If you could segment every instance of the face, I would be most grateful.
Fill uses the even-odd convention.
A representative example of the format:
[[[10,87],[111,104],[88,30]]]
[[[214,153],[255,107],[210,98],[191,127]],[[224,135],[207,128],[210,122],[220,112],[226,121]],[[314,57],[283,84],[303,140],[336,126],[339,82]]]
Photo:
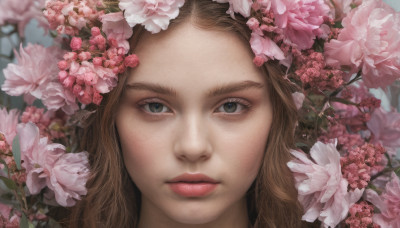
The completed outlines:
[[[141,217],[148,213],[156,214],[158,219],[165,223],[188,224],[205,224],[214,222],[236,213],[246,214],[246,204],[245,195],[257,175],[261,164],[272,119],[272,109],[264,76],[258,68],[254,66],[249,45],[232,33],[200,29],[189,23],[184,23],[155,35],[144,34],[135,51],[141,61],[127,79],[125,92],[117,113],[116,123],[120,139],[125,164],[130,176],[142,194]]]

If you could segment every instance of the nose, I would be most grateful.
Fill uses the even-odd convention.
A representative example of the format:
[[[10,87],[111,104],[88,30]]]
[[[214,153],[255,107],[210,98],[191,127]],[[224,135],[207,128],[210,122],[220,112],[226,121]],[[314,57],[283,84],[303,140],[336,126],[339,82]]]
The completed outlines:
[[[175,155],[179,160],[189,162],[197,162],[204,161],[208,160],[211,156],[212,152],[212,147],[209,138],[207,123],[199,116],[192,115],[188,117],[183,118],[178,127],[175,141],[174,146],[174,151]]]

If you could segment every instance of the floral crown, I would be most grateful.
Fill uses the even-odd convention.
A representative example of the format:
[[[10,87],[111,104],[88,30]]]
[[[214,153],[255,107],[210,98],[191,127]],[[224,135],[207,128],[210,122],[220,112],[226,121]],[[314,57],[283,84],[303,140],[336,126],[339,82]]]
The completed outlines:
[[[294,174],[300,201],[306,210],[302,220],[313,222],[318,219],[325,227],[334,227],[342,222],[356,228],[358,223],[367,226],[400,227],[400,201],[399,164],[394,152],[400,145],[400,114],[395,111],[382,109],[380,101],[368,89],[389,86],[400,77],[400,15],[380,0],[212,0],[219,3],[230,4],[227,12],[233,19],[240,15],[246,19],[251,32],[250,46],[254,53],[253,64],[260,66],[269,61],[278,62],[286,72],[284,76],[290,84],[297,86],[298,91],[292,95],[300,115],[296,133],[296,145],[299,151],[291,151],[294,159],[287,164]],[[24,26],[34,17],[44,29],[51,30],[56,45],[49,47],[33,44],[19,46],[19,53],[15,52],[18,63],[11,63],[3,70],[5,79],[1,90],[12,96],[24,96],[24,101],[29,105],[21,115],[15,110],[0,109],[0,178],[9,190],[12,200],[5,201],[7,193],[0,197],[0,226],[50,224],[54,221],[46,213],[57,205],[69,207],[87,193],[85,186],[89,173],[87,152],[76,152],[74,129],[80,126],[78,119],[89,113],[84,112],[86,105],[101,103],[104,94],[109,93],[117,84],[119,75],[139,64],[139,57],[131,53],[129,40],[133,34],[132,27],[142,26],[151,33],[157,33],[168,28],[170,21],[178,16],[185,0],[26,0],[16,3],[12,0],[0,1],[0,25],[17,27],[5,36],[18,32],[20,37],[24,37]],[[40,100],[47,110],[31,106],[36,99]],[[14,202],[13,206],[7,206],[2,202]],[[381,212],[374,215],[374,207]]]

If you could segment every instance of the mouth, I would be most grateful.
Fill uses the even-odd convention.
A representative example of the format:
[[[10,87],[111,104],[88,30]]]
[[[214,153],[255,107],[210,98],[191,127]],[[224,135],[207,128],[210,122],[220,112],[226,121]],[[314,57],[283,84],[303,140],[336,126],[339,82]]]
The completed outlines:
[[[203,174],[192,174],[186,173],[176,177],[166,182],[172,191],[177,194],[183,197],[204,197],[210,194],[217,188],[220,183],[217,181]]]

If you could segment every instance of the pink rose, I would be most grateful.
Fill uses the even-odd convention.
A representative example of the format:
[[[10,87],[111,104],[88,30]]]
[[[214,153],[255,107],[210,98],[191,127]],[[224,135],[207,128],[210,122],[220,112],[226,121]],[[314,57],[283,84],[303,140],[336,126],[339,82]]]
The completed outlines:
[[[152,33],[158,33],[162,30],[166,30],[169,24],[169,21],[177,17],[179,13],[179,8],[183,6],[185,0],[134,0],[136,1],[128,0],[120,0],[119,7],[124,11],[124,15],[126,20],[131,27],[133,27],[138,24],[144,25],[146,30],[150,31]]]
[[[395,111],[387,112],[381,108],[379,108],[372,113],[371,118],[367,123],[368,128],[373,134],[375,140],[381,142],[383,146],[395,148],[400,147],[400,113]]]
[[[272,0],[272,5],[271,9],[273,10],[275,18],[275,23],[278,28],[282,29],[283,33],[287,39],[288,43],[296,45],[298,49],[302,50],[311,48],[316,37],[323,36],[325,30],[320,29],[320,28],[324,21],[323,17],[329,14],[329,6],[325,4],[324,0]]]
[[[343,28],[339,35],[337,40],[332,40],[325,45],[325,51],[326,59],[328,64],[335,67],[344,66],[351,68],[351,72],[355,72],[362,70],[364,84],[370,88],[385,87],[400,77],[400,14],[395,12],[392,8],[380,0],[369,0],[364,2],[348,14],[342,21]]]
[[[129,42],[126,40],[128,39],[132,36],[133,32],[129,25],[126,21],[124,17],[122,12],[118,12],[116,13],[112,13],[106,14],[100,17],[100,19],[102,23],[102,30],[106,35],[108,40],[109,39],[114,39],[118,42],[118,47],[121,47],[125,49],[125,55],[129,50],[130,49]]]
[[[380,196],[374,191],[369,188],[366,192],[366,196],[365,198],[379,209],[380,213],[375,214],[373,217],[373,221],[382,227],[395,228],[400,227],[400,181],[398,176],[393,172],[391,176],[391,181],[387,183],[384,191]]]
[[[252,0],[212,0],[220,3],[229,3],[230,5],[229,9],[228,9],[227,13],[231,15],[232,18],[234,18],[234,13],[239,13],[243,16],[245,17],[249,17],[250,15],[251,9],[253,2]]]
[[[18,125],[19,112],[17,109],[13,109],[8,112],[6,108],[0,108],[0,133],[4,134],[6,140],[9,145],[12,145],[13,140],[17,132],[16,133],[17,123]]]
[[[39,99],[42,99],[42,91],[39,87],[57,78],[59,70],[57,66],[58,61],[62,59],[63,52],[57,47],[52,47],[46,48],[40,45],[33,45],[29,44],[26,48],[20,47],[20,56],[16,52],[18,64],[10,63],[4,71],[5,80],[2,86],[3,91],[12,96],[19,96],[25,94],[30,94]]]
[[[288,166],[294,174],[295,180],[300,202],[303,206],[305,213],[301,219],[312,223],[317,218],[326,226],[334,227],[347,216],[348,211],[351,205],[355,203],[361,196],[364,189],[361,190],[357,189],[353,192],[347,192],[348,184],[347,180],[342,177],[340,161],[340,155],[336,148],[335,144],[325,144],[318,142],[311,148],[310,153],[313,161],[309,159],[305,153],[292,150],[291,152],[295,159],[287,163]]]

